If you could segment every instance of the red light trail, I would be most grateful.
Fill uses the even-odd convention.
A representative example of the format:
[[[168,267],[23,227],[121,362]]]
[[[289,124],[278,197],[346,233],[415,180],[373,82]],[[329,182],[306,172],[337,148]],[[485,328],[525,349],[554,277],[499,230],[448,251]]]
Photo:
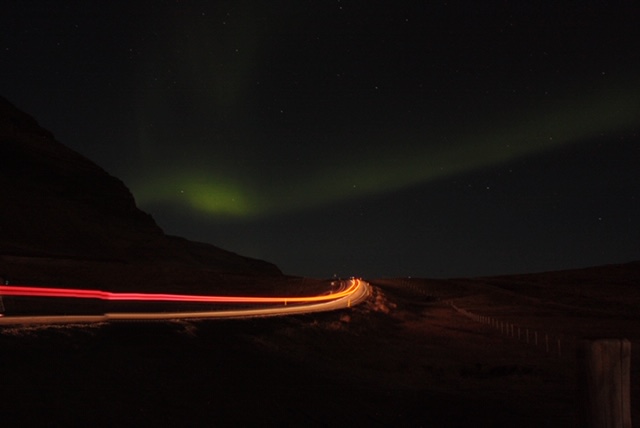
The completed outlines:
[[[140,293],[120,293],[97,290],[88,290],[61,288],[50,288],[19,285],[13,286],[6,285],[0,286],[0,296],[48,297],[94,299],[113,301],[151,301],[184,302],[225,303],[306,303],[329,301],[344,297],[354,293],[361,283],[360,279],[352,279],[349,287],[336,293],[313,296],[275,297],[243,296],[217,296],[174,294]]]
[[[43,315],[3,316],[0,312],[0,325],[37,324],[99,323],[113,321],[190,319],[259,317],[298,314],[347,308],[364,300],[369,294],[369,284],[359,279],[353,279],[343,283],[340,290],[334,293],[312,296],[285,297],[233,296],[216,296],[148,293],[119,293],[96,290],[86,290],[62,288],[50,288],[21,285],[0,286],[0,296],[42,297],[63,298],[94,299],[109,301],[168,302],[239,303],[271,304],[267,307],[257,306],[253,308],[232,307],[222,310],[206,310],[194,312],[179,311],[175,312],[112,312],[95,315]],[[292,306],[287,303],[297,303]]]

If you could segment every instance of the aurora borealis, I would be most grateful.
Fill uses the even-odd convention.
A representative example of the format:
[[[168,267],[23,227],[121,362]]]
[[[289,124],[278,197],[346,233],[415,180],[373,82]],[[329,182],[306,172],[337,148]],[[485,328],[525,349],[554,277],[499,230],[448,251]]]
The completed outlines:
[[[270,170],[260,166],[261,161],[243,167],[250,171],[260,170],[269,180],[258,179],[234,180],[234,172],[219,173],[217,168],[211,170],[205,166],[184,165],[174,169],[170,166],[150,173],[132,182],[133,190],[141,204],[170,203],[217,216],[249,217],[264,216],[312,208],[358,197],[380,194],[501,164],[544,152],[607,132],[630,129],[637,123],[637,117],[632,98],[640,95],[639,91],[634,94],[581,100],[552,113],[537,116],[533,112],[528,125],[505,123],[493,132],[481,131],[476,134],[452,135],[453,144],[440,147],[427,144],[421,145],[420,140],[438,139],[426,132],[400,138],[415,141],[407,147],[403,140],[397,145],[393,135],[378,137],[382,141],[366,152],[352,157],[334,152],[331,157],[303,172],[295,165]],[[289,174],[288,167],[295,171],[295,176],[287,179],[285,183],[278,183],[278,177]]]
[[[12,2],[2,20],[2,94],[33,115],[63,143],[85,155],[125,182],[142,209],[152,214],[164,231],[274,262],[286,272],[299,275],[448,276],[523,272],[627,261],[640,258],[640,180],[634,168],[640,158],[638,131],[640,123],[640,32],[637,28],[638,7],[632,4],[610,5],[595,2],[567,5],[500,2],[390,2],[384,5],[361,1],[186,1],[68,2],[59,7],[46,2]]]

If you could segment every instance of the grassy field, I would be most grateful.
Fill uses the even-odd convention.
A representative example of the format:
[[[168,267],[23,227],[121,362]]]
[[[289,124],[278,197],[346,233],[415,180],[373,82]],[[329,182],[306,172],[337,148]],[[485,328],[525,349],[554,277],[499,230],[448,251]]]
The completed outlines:
[[[301,316],[236,320],[114,324],[4,329],[0,331],[1,366],[0,412],[4,422],[24,426],[74,425],[111,426],[269,426],[273,425],[296,426],[574,427],[576,402],[576,365],[574,352],[568,346],[561,356],[508,335],[491,326],[475,321],[451,306],[533,330],[577,338],[588,336],[628,337],[632,342],[632,408],[638,421],[639,380],[637,343],[640,330],[639,316],[629,311],[637,302],[638,264],[591,271],[497,278],[440,280],[410,279],[371,280],[375,290],[368,301],[350,310]]]

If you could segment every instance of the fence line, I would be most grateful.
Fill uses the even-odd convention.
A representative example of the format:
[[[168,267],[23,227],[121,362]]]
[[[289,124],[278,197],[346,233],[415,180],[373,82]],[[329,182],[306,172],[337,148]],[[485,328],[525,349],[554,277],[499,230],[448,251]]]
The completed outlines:
[[[547,354],[561,358],[563,357],[563,349],[567,349],[573,346],[575,347],[579,338],[561,334],[551,334],[547,332],[534,329],[524,326],[484,315],[479,315],[450,303],[451,307],[457,312],[474,321],[488,326],[500,332],[501,335],[511,338],[517,341],[526,343],[542,350]],[[568,354],[564,351],[564,355]]]
[[[566,359],[572,355],[577,356],[579,398],[577,412],[579,425],[591,428],[609,428],[614,427],[631,428],[630,381],[631,342],[626,339],[580,339],[574,335],[556,334],[484,315],[480,315],[456,306],[450,299],[449,304],[458,313],[476,322],[483,324],[505,336],[538,349],[553,357]]]

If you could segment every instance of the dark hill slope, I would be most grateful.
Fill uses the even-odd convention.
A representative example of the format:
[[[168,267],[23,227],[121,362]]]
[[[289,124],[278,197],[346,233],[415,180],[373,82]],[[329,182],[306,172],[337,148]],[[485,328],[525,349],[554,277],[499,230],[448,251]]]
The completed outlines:
[[[33,118],[17,109],[0,96],[0,255],[86,260],[106,260],[130,263],[167,263],[228,273],[281,275],[280,269],[269,263],[241,256],[207,244],[189,242],[181,238],[166,236],[150,216],[137,208],[133,196],[122,181],[110,175],[94,163],[55,140],[51,133],[40,127]]]

